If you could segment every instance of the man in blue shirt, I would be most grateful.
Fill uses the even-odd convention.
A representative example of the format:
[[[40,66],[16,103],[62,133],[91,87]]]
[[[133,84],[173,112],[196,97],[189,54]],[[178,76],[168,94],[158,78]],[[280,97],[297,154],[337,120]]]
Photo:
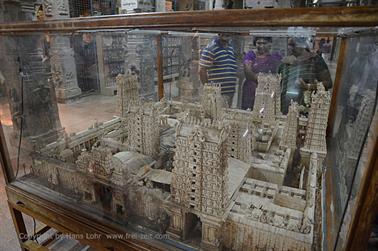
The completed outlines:
[[[203,84],[208,83],[215,84],[219,84],[221,87],[221,91],[222,95],[226,100],[229,106],[231,106],[236,87],[237,79],[237,66],[235,54],[234,49],[230,45],[231,34],[225,33],[221,33],[210,43],[203,49],[201,55],[199,65],[199,69],[200,79]]]

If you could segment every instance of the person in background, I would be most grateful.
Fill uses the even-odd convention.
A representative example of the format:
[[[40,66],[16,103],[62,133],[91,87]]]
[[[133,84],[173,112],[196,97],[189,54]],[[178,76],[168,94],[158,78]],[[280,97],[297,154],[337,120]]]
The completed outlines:
[[[282,59],[282,63],[279,67],[278,72],[282,75],[281,84],[281,110],[283,114],[287,114],[291,99],[304,107],[309,107],[310,103],[310,94],[317,89],[317,85],[316,81],[322,82],[326,90],[332,89],[332,80],[327,66],[323,58],[316,53],[310,51],[311,45],[311,40],[304,37],[300,37],[296,38],[288,38],[288,56]]]
[[[330,56],[332,45],[329,38],[327,38],[327,40],[325,42],[321,47],[322,56],[324,60],[330,60]]]
[[[241,109],[253,109],[255,97],[255,93],[257,85],[257,77],[258,73],[277,73],[282,57],[278,53],[274,54],[271,54],[272,37],[255,37],[253,42],[256,49],[256,53],[252,50],[247,53],[244,57],[244,68],[246,80],[245,81],[242,88],[242,100]]]
[[[222,95],[225,99],[230,107],[231,107],[236,87],[237,81],[237,64],[234,50],[230,44],[231,34],[227,33],[220,33],[217,37],[210,42],[202,51],[199,63],[199,73],[201,82],[204,84],[208,83],[213,84],[219,84],[221,87],[221,91]]]

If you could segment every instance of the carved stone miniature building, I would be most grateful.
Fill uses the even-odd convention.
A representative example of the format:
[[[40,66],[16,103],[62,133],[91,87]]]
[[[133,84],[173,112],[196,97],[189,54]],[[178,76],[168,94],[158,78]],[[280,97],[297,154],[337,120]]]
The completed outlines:
[[[116,77],[117,91],[117,109],[119,113],[120,117],[125,117],[127,113],[131,108],[132,107],[136,107],[140,105],[139,94],[139,89],[137,76],[134,72],[128,71],[130,72],[126,76],[122,74],[120,74]]]
[[[330,101],[330,95],[328,91],[326,91],[322,83],[320,81],[317,85],[317,92],[314,94],[312,94],[312,100],[310,109],[309,114],[307,130],[304,145],[301,151],[304,152],[316,152],[324,158],[326,154],[326,132]]]
[[[177,237],[186,237],[188,225],[193,223],[187,221],[188,217],[192,217],[203,218],[207,216],[218,217],[222,216],[229,202],[227,182],[228,178],[228,164],[227,141],[229,128],[225,125],[221,123],[224,104],[224,101],[220,94],[220,88],[216,86],[205,86],[204,91],[204,96],[202,100],[202,117],[197,117],[189,113],[177,126],[176,131],[176,150],[174,158],[174,164],[171,188],[173,203],[179,205],[182,209],[172,211],[173,222],[180,222],[184,220],[183,224],[172,224],[169,231]],[[219,228],[216,223],[210,222],[207,224],[202,221],[203,227],[212,233],[205,234],[202,240],[202,244],[218,245],[213,243],[219,240],[213,236],[218,234]]]
[[[283,133],[281,143],[280,141],[280,146],[283,147],[295,149],[297,146],[297,136],[298,122],[299,114],[298,107],[297,103],[292,101],[290,107],[289,105],[289,110],[287,116],[287,122]]]
[[[275,120],[275,116],[280,113],[280,82],[281,78],[279,75],[259,73],[258,76],[258,81],[259,85],[257,86],[255,103],[253,112],[253,116],[257,119],[261,119],[263,124],[273,124]]]
[[[138,78],[135,72],[129,71],[126,76],[121,74],[118,75],[116,79],[117,85],[117,90],[118,108],[120,116],[124,118],[126,129],[128,133],[127,144],[130,150],[150,156],[155,157],[159,154],[160,137],[159,132],[159,115],[154,104],[146,104],[142,105],[140,101],[138,87]]]
[[[318,216],[314,211],[319,209],[319,181],[325,141],[316,137],[325,136],[326,106],[329,102],[329,94],[320,88],[314,96],[307,127],[304,155],[293,161],[293,153],[297,150],[296,141],[299,128],[297,103],[292,103],[287,118],[280,116],[275,110],[275,96],[279,96],[274,86],[280,77],[274,76],[260,76],[257,107],[267,112],[227,109],[219,86],[205,85],[201,103],[162,102],[155,103],[141,102],[137,95],[137,78],[130,72],[125,76],[121,75],[117,77],[120,113],[121,117],[101,124],[97,123],[86,131],[70,135],[46,146],[34,158],[34,178],[47,182],[51,188],[63,191],[68,195],[120,220],[127,221],[129,226],[143,226],[162,233],[168,233],[172,242],[183,242],[190,246],[207,250],[312,250]],[[308,174],[302,177],[299,186],[287,181],[288,171],[300,167]],[[173,167],[166,164],[173,161]],[[132,92],[134,97],[127,97]],[[299,121],[303,124],[308,120]]]

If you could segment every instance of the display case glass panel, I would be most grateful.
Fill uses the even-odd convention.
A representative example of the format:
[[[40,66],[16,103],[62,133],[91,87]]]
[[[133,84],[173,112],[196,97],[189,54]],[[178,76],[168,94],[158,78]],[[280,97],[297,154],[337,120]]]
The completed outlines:
[[[337,97],[336,112],[334,127],[328,141],[327,167],[332,170],[334,180],[331,189],[335,191],[334,208],[333,216],[336,222],[334,231],[340,238],[336,239],[337,250],[345,250],[346,240],[356,206],[357,194],[362,188],[361,180],[366,174],[367,162],[371,144],[376,136],[374,132],[377,122],[377,95],[378,79],[376,71],[378,64],[377,58],[378,35],[376,30],[368,29],[361,30],[345,29],[342,33],[346,40],[346,44],[345,57],[343,65],[343,74],[341,80],[342,87]]]
[[[42,33],[32,32],[26,34],[1,36],[1,76],[2,86],[1,121],[15,177],[12,183],[30,192],[83,214],[118,223],[127,232],[150,237],[170,247],[209,250],[224,248],[228,250],[310,250],[321,245],[322,225],[322,189],[323,163],[327,155],[326,129],[341,40],[339,28],[292,27],[274,28],[222,28],[204,27],[200,29],[180,29],[148,30],[124,29]],[[348,90],[343,88],[338,102],[349,104],[343,91],[354,90],[355,98],[364,99],[365,95],[358,91],[376,91],[376,80],[369,80],[374,68],[365,67],[373,58],[356,56],[356,48],[350,45],[346,60],[355,60],[348,67],[362,67],[360,71],[353,69],[343,71],[342,86],[346,85],[347,79],[355,79]],[[358,117],[359,106],[347,106],[341,128]],[[340,202],[345,204],[347,191],[352,186],[349,179],[340,193]],[[357,162],[352,162],[347,172],[355,171]],[[367,78],[363,82],[370,88],[360,86],[361,75]],[[355,150],[360,151],[364,145],[362,140]],[[358,129],[352,126],[348,130],[355,134]],[[343,167],[335,165],[334,169],[339,172]],[[365,106],[373,110],[376,103]],[[338,145],[354,141],[349,138]],[[334,136],[344,131],[335,129]],[[364,48],[362,38],[360,48]]]

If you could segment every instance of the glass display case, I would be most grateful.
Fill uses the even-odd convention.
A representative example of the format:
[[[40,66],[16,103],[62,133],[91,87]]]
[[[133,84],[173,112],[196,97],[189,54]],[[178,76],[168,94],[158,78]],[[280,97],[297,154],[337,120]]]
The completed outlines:
[[[309,250],[325,248],[342,250],[351,230],[356,194],[365,186],[364,179],[371,168],[366,168],[374,157],[369,152],[376,139],[376,119],[377,79],[376,75],[378,34],[375,26],[378,22],[376,8],[334,8],[336,9],[259,10],[192,12],[88,18],[0,25],[1,133],[1,157],[8,184],[7,189],[11,211],[27,213],[64,233],[78,234],[76,238],[98,248],[158,250]]]

